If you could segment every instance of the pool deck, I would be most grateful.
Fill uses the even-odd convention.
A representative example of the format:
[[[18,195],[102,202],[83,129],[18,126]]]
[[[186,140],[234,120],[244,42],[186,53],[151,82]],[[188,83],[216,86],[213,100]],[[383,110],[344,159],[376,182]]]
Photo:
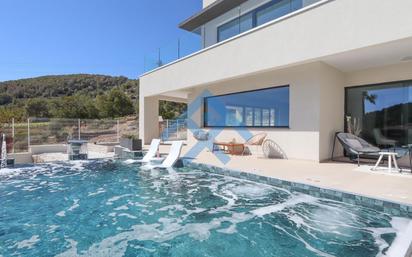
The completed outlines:
[[[230,156],[230,161],[223,165],[214,154],[208,151],[203,151],[192,161],[229,169],[257,174],[262,176],[273,177],[278,179],[307,184],[319,187],[333,189],[390,201],[412,205],[412,175],[409,170],[401,174],[395,173],[389,174],[384,170],[374,172],[370,171],[371,164],[364,165],[359,168],[356,164],[340,162],[331,162],[321,163],[312,161],[296,160],[266,159],[261,156]],[[168,153],[169,146],[163,145],[159,148],[162,153]],[[183,157],[188,149],[185,146],[182,151]]]

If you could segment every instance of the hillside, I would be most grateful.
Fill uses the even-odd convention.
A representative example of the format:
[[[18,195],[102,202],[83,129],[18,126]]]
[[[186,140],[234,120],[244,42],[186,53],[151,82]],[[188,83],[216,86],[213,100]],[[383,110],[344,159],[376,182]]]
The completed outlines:
[[[0,98],[4,97],[6,95],[16,99],[42,98],[47,98],[69,96],[76,94],[86,95],[93,98],[115,87],[121,87],[133,99],[137,98],[138,90],[138,80],[131,80],[125,77],[114,77],[101,75],[79,74],[74,74],[72,75],[67,75],[47,76],[25,79],[2,82],[0,82]],[[0,99],[0,105],[2,104]]]
[[[46,118],[66,118],[99,119],[114,118],[132,115],[138,115],[139,84],[139,80],[132,80],[125,77],[114,77],[101,75],[79,74],[67,75],[46,76],[19,80],[0,82],[0,123],[9,123],[13,117],[17,121],[23,121],[29,117]],[[160,102],[160,114],[166,119],[172,119],[177,117],[186,110],[186,106],[182,104],[166,102]]]

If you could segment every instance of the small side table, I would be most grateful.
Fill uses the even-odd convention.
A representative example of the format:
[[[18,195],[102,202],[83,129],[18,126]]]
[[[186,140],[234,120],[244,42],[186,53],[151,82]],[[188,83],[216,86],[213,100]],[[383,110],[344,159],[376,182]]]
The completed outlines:
[[[397,171],[401,171],[400,170],[398,166],[396,158],[398,154],[394,152],[379,152],[379,158],[375,165],[372,169],[374,171],[375,171],[381,162],[383,158],[383,157],[387,156],[388,160],[388,171],[391,172],[392,172],[392,160],[394,165],[394,166]]]

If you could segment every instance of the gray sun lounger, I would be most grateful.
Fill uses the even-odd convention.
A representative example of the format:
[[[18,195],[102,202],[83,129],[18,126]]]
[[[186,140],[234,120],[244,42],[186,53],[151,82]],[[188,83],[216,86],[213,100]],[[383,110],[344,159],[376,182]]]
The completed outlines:
[[[360,166],[360,156],[363,155],[375,155],[383,150],[377,147],[372,145],[363,139],[352,134],[340,132],[336,134],[335,139],[336,141],[336,137],[346,151],[351,155],[356,155],[357,159],[358,166]],[[334,144],[332,154],[332,161],[333,159],[334,150],[335,146],[335,141]]]

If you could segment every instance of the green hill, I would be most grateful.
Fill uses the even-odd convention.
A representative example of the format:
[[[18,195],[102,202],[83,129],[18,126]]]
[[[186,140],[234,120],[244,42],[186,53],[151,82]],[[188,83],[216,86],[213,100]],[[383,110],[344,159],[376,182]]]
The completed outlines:
[[[101,75],[79,74],[75,74],[71,75],[46,76],[26,79],[0,82],[0,97],[6,95],[16,99],[41,98],[50,98],[67,96],[71,96],[77,94],[86,95],[91,97],[95,97],[115,87],[120,87],[133,98],[136,98],[138,93],[138,80],[131,80],[125,77],[114,77]]]
[[[101,75],[81,74],[75,74],[71,75],[65,75],[47,76],[10,81],[0,82],[0,123],[9,123],[13,117],[17,121],[22,121],[30,117],[47,118],[71,118],[94,119],[115,118],[130,115],[138,115],[139,84],[139,80],[133,80],[122,76],[114,77]],[[172,119],[177,117],[187,109],[184,104],[165,102],[160,102],[160,114],[166,119]]]

